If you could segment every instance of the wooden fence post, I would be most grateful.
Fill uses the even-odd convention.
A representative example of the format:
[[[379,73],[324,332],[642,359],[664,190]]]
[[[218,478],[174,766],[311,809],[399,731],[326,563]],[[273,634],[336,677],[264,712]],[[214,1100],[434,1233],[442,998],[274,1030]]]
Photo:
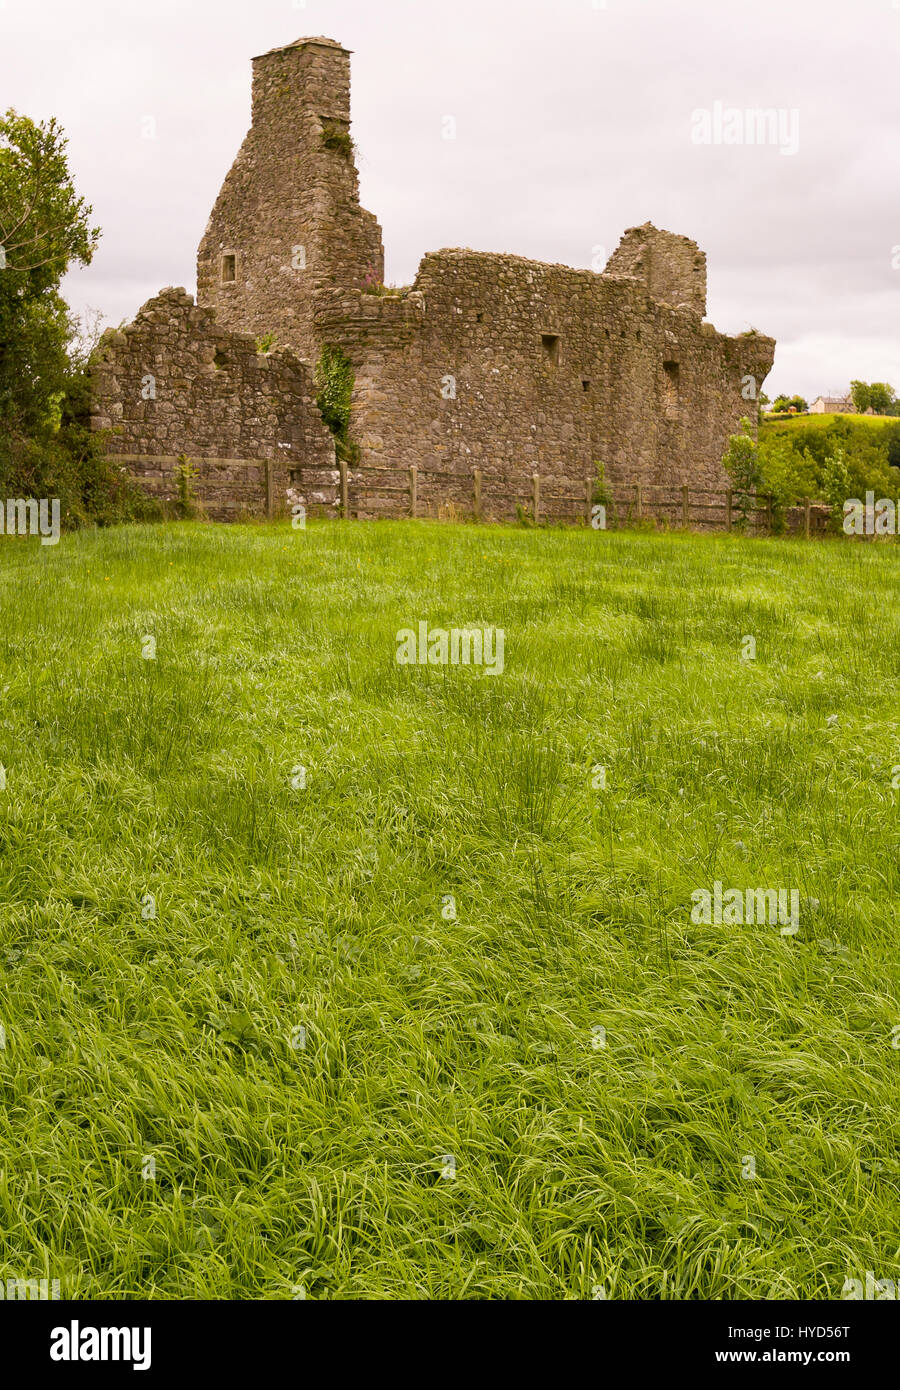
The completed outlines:
[[[348,473],[348,465],[346,459],[341,458],[339,462],[340,472],[341,504],[342,519],[349,519],[349,496]]]
[[[730,488],[726,493],[726,529],[729,533],[732,529],[733,491]]]
[[[589,477],[586,481],[585,499],[587,523],[590,528],[593,522],[593,483]]]
[[[534,524],[538,526],[540,519],[540,475],[536,472],[533,476],[533,510]]]
[[[409,470],[410,513],[414,519],[417,514],[417,465],[412,465]]]
[[[635,483],[635,509],[636,519],[639,520],[642,518],[642,489],[640,483]]]
[[[804,508],[804,532],[806,540],[810,538],[811,522],[811,503],[809,498],[806,498]]]
[[[476,468],[473,473],[474,481],[474,495],[475,515],[478,520],[481,516],[482,494],[482,473],[480,468]]]
[[[274,517],[274,487],[273,464],[272,460],[265,460],[266,512],[267,519],[272,520]]]
[[[686,530],[689,525],[689,490],[687,485],[682,486],[682,525]]]

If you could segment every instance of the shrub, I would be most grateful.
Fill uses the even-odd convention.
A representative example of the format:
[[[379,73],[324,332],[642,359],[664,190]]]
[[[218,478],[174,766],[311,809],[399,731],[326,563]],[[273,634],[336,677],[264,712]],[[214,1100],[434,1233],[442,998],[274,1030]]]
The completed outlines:
[[[818,495],[821,490],[817,464],[806,449],[797,449],[791,440],[782,435],[761,438],[757,447],[757,459],[761,490],[772,497],[772,515],[774,532],[781,533],[784,529],[786,508]]]
[[[610,507],[612,503],[612,496],[607,485],[605,477],[605,465],[599,461],[595,461],[594,465],[595,475],[592,487],[592,504]]]
[[[753,436],[750,421],[743,417],[740,423],[741,433],[731,435],[722,463],[732,480],[735,490],[733,502],[739,512],[738,529],[745,529],[751,512],[755,493],[761,482],[757,444]]]
[[[900,469],[900,422],[885,427],[883,436],[886,445],[887,461],[890,467]]]
[[[340,125],[330,121],[325,121],[322,125],[322,142],[325,148],[336,152],[349,161],[353,160],[355,149],[354,143],[347,129]]]
[[[843,450],[836,447],[834,454],[827,459],[822,472],[822,491],[831,508],[828,526],[830,530],[838,531],[842,530],[843,504],[852,494],[851,478]]]
[[[87,372],[79,369],[71,375],[57,405],[58,419],[56,431],[31,435],[15,428],[0,433],[0,496],[14,497],[59,498],[63,528],[76,529],[91,525],[107,526],[119,523],[160,520],[163,512],[158,504],[148,497],[128,473],[126,468],[106,457],[104,436],[89,427],[90,384]]]
[[[198,515],[198,506],[194,486],[194,482],[198,476],[198,470],[183,453],[179,457],[175,472],[178,494],[178,505],[179,515],[184,519],[190,519]]]

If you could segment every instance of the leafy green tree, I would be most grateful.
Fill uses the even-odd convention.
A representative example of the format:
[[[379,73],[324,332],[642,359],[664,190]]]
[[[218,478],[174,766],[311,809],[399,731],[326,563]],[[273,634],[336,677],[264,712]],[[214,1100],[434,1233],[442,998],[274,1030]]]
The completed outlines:
[[[37,123],[10,110],[0,119],[0,496],[59,497],[64,526],[151,518],[159,512],[121,468],[107,460],[100,437],[90,431],[89,345],[79,341],[76,323],[60,293],[60,282],[70,265],[90,263],[99,238],[99,229],[90,225],[91,209],[77,193],[69,171],[64,133],[55,120]]]
[[[785,414],[790,410],[795,410],[802,416],[807,412],[810,407],[802,396],[789,396],[781,395],[775,397],[775,403],[771,408],[781,414]]]
[[[100,232],[90,225],[91,208],[77,195],[69,172],[64,134],[55,119],[38,124],[10,109],[0,121],[0,390],[0,421],[10,430],[26,436],[55,435],[62,421],[62,404],[71,375],[69,345],[74,332],[70,313],[58,289],[70,264],[91,262]]]
[[[861,381],[855,380],[851,382],[851,394],[853,401],[855,411],[859,414],[865,414],[871,404],[870,388],[868,384]]]
[[[896,403],[896,395],[893,388],[888,383],[871,383],[869,387],[869,403],[875,414],[882,415],[887,415],[891,414]]]
[[[851,392],[856,412],[862,414],[871,409],[875,415],[900,415],[900,402],[893,387],[887,383],[867,383],[854,380],[851,384]]]
[[[796,410],[799,414],[808,412],[808,403],[801,395],[795,395],[790,397],[782,393],[776,398],[773,406],[773,410],[780,413],[785,413],[792,409]]]

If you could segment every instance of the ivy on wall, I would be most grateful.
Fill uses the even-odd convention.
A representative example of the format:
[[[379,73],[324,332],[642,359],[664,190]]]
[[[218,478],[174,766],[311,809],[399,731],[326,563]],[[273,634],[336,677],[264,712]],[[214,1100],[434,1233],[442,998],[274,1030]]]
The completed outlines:
[[[325,344],[322,349],[315,370],[316,402],[325,423],[335,437],[338,457],[353,461],[356,451],[349,439],[349,429],[352,397],[355,381],[355,375],[352,362],[340,347]]]

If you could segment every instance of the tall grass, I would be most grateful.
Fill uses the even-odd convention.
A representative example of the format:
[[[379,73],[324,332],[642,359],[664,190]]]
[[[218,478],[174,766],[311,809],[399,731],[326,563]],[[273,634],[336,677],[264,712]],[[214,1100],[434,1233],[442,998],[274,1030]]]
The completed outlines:
[[[900,1211],[897,895],[900,627],[895,549],[704,537],[505,530],[409,523],[214,528],[189,524],[78,534],[51,548],[12,538],[0,550],[0,973],[0,1276],[60,1278],[62,1297],[245,1298],[672,1298],[839,1298],[846,1277],[897,1277]],[[506,630],[505,671],[397,665],[395,633],[424,619],[436,627],[490,625]],[[692,924],[691,891],[724,885],[799,888],[803,912],[795,938],[772,926]],[[745,635],[756,637],[756,660],[740,659]],[[145,636],[156,637],[156,660],[141,657]]]

